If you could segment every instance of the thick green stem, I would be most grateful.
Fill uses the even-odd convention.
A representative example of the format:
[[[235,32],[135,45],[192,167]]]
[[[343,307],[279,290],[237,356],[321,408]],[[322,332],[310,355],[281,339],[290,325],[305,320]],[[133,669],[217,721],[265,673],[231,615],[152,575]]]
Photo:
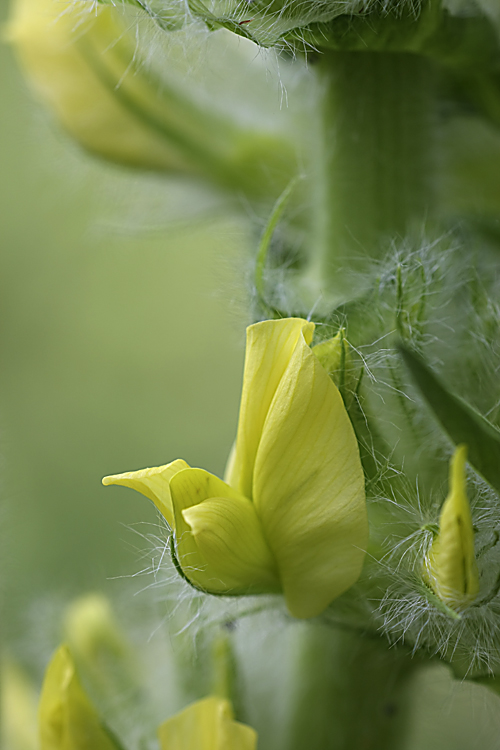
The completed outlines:
[[[406,686],[419,663],[400,649],[389,649],[387,643],[377,638],[315,625],[305,624],[297,627],[295,648],[296,660],[292,682],[293,688],[288,736],[284,745],[289,750],[394,750],[400,750],[404,746],[408,724],[408,704]]]
[[[321,194],[318,209],[316,254],[312,262],[312,273],[323,290],[342,298],[346,293],[346,277],[366,269],[366,258],[380,258],[394,239],[402,238],[415,227],[421,228],[433,213],[433,173],[435,169],[434,146],[434,112],[436,71],[422,56],[406,53],[366,52],[325,52],[319,63],[325,89],[323,115],[324,147],[318,188]]]

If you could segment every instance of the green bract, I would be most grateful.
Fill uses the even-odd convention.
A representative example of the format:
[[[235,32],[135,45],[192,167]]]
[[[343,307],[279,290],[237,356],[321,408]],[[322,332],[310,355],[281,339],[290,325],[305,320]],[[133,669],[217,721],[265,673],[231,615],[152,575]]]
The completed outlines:
[[[491,50],[484,40],[495,46],[494,27],[500,20],[500,14],[496,5],[485,0],[468,3],[451,0],[413,2],[409,0],[287,0],[190,0],[185,4],[175,0],[154,0],[145,3],[138,0],[127,0],[130,4],[143,9],[165,30],[177,29],[194,18],[203,20],[210,29],[224,27],[263,46],[272,46],[280,43],[300,45],[304,43],[317,47],[350,50],[373,50],[424,53],[448,63],[463,62],[474,57],[485,59]]]

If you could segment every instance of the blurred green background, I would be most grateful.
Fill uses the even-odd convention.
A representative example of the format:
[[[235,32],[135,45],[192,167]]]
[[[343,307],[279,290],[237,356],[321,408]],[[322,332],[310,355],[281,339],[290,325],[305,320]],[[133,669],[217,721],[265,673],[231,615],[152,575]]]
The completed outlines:
[[[0,114],[2,250],[0,284],[1,365],[0,369],[3,549],[5,638],[16,641],[37,620],[36,610],[47,597],[67,598],[94,588],[116,594],[122,583],[114,577],[133,575],[150,563],[149,542],[140,536],[154,530],[157,516],[149,501],[128,489],[100,486],[102,475],[162,464],[179,457],[218,473],[222,471],[236,428],[243,355],[244,299],[241,280],[249,237],[242,224],[187,186],[103,164],[81,152],[32,98],[11,49],[4,43],[0,48],[1,102]],[[203,199],[205,219],[173,221],[175,214]]]

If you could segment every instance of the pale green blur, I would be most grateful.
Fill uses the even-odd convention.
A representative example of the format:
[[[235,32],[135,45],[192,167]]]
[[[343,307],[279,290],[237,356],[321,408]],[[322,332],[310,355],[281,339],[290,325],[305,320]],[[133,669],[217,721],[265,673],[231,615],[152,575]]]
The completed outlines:
[[[181,183],[177,189],[162,178],[135,174],[93,160],[57,129],[33,99],[9,48],[0,46],[0,148],[2,153],[1,212],[0,424],[1,428],[3,555],[6,633],[16,644],[36,622],[38,609],[47,596],[63,598],[95,588],[117,595],[123,584],[112,577],[135,574],[148,563],[151,544],[140,535],[156,532],[157,514],[134,493],[101,487],[102,475],[162,463],[178,452],[191,456],[193,464],[222,472],[236,428],[243,350],[239,343],[245,323],[241,278],[248,241],[245,224],[221,213],[217,199],[192,190]],[[197,201],[204,218],[179,224],[172,217]]]

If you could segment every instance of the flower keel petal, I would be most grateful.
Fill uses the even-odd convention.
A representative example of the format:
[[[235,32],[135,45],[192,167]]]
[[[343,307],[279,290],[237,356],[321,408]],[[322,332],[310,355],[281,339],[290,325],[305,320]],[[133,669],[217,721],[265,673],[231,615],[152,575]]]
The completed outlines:
[[[263,535],[261,524],[251,501],[242,498],[212,498],[183,511],[183,515],[199,548],[207,563],[207,573],[220,578],[227,588],[228,592],[239,593],[259,593],[280,591],[280,587],[275,560]]]
[[[205,501],[216,499],[220,502],[226,501],[228,508],[235,502],[250,502],[219,478],[202,469],[182,470],[172,478],[170,484],[175,520],[175,533],[177,557],[184,573],[193,584],[210,593],[232,593],[241,586],[237,578],[232,579],[223,563],[223,567],[226,575],[221,577],[220,571],[215,571],[203,553],[202,547],[206,547],[210,554],[212,547],[207,541],[206,528],[203,533],[204,541],[200,547],[187,519],[196,524],[199,535],[203,524],[201,514],[189,516],[189,510],[205,504]]]

